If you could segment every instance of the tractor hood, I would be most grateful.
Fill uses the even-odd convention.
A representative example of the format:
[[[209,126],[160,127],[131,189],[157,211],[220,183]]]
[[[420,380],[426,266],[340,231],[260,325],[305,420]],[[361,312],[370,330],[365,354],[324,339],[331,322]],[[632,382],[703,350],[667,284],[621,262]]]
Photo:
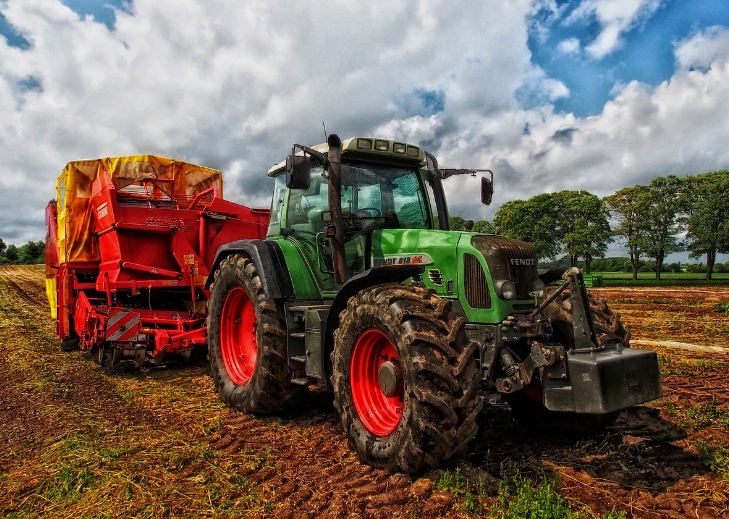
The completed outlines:
[[[372,268],[386,268],[393,265],[416,264],[425,267],[421,281],[427,286],[434,289],[439,296],[458,299],[465,312],[477,322],[486,319],[484,312],[506,314],[535,305],[531,294],[538,279],[538,275],[533,247],[525,242],[499,236],[462,232],[414,229],[410,230],[387,230],[375,231],[372,236],[371,261]],[[511,298],[504,298],[502,288],[507,281],[513,284],[515,295]]]

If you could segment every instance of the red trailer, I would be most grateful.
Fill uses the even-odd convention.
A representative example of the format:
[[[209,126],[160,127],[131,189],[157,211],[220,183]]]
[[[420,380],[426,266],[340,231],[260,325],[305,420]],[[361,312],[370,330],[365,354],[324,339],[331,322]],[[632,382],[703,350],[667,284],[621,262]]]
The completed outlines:
[[[194,346],[204,345],[206,340],[205,317],[209,291],[204,287],[218,247],[234,240],[265,237],[269,213],[268,209],[252,209],[222,199],[222,175],[220,171],[157,156],[142,155],[70,162],[57,181],[57,201],[50,202],[46,211],[46,287],[52,314],[57,324],[57,333],[65,349],[79,348],[97,353],[100,361],[111,366],[122,360],[130,360],[140,365],[147,360],[158,365],[169,353],[188,358]]]

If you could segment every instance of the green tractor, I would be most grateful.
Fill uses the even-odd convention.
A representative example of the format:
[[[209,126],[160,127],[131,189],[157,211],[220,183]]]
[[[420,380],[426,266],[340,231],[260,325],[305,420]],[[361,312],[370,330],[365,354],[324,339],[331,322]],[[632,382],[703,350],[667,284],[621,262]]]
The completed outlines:
[[[543,429],[565,424],[577,428],[608,424],[621,410],[662,396],[656,354],[629,348],[629,337],[616,314],[587,292],[579,269],[564,272],[562,285],[550,292],[539,277],[534,249],[527,243],[495,235],[451,231],[442,181],[452,175],[481,173],[481,202],[490,203],[494,187],[491,171],[439,169],[434,157],[417,146],[383,139],[354,138],[343,141],[331,134],[326,143],[312,148],[295,144],[289,157],[268,172],[275,182],[268,233],[265,240],[239,240],[220,247],[209,282],[208,343],[212,374],[219,395],[229,407],[248,413],[274,413],[301,400],[315,384],[334,393],[334,403],[350,445],[364,464],[413,474],[464,454],[475,434],[484,391],[498,391],[521,423]]]

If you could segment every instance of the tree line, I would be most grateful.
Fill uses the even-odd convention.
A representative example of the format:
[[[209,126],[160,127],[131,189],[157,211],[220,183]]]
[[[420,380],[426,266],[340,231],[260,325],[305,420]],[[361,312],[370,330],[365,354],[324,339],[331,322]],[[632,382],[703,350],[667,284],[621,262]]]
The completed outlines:
[[[43,241],[31,241],[19,247],[13,244],[8,245],[0,238],[0,265],[7,264],[41,264],[45,263],[45,245]]]
[[[462,230],[470,225],[472,231],[498,234],[526,241],[533,245],[538,259],[547,261],[564,255],[574,267],[582,258],[587,273],[591,272],[594,259],[604,258],[609,243],[616,240],[627,248],[633,280],[650,259],[657,280],[664,269],[665,256],[675,252],[688,251],[690,259],[705,256],[705,277],[710,281],[718,253],[729,253],[729,172],[723,170],[680,178],[672,175],[654,178],[649,184],[624,188],[602,199],[587,191],[566,190],[537,195],[526,200],[513,200],[502,205],[497,211],[493,222],[486,220],[468,222],[460,216],[450,216],[451,230]],[[0,238],[0,264],[28,264],[45,262],[45,242],[29,242],[19,247],[8,245]],[[610,227],[611,218],[616,226]]]
[[[609,242],[618,241],[627,248],[633,279],[637,279],[638,270],[646,265],[645,259],[649,259],[658,280],[663,270],[665,257],[670,253],[688,251],[690,259],[705,256],[705,278],[711,279],[718,253],[729,253],[729,171],[718,171],[680,178],[673,175],[655,178],[648,184],[624,188],[602,199],[586,191],[567,190],[537,195],[527,200],[513,200],[502,205],[497,212],[492,225],[486,221],[478,222],[483,229],[489,228],[498,234],[526,241],[532,244],[539,260],[549,260],[564,255],[574,267],[580,258],[585,262],[585,272],[590,273],[594,258],[604,258]],[[462,217],[451,217],[451,229],[463,229]],[[610,227],[611,218],[616,227]]]

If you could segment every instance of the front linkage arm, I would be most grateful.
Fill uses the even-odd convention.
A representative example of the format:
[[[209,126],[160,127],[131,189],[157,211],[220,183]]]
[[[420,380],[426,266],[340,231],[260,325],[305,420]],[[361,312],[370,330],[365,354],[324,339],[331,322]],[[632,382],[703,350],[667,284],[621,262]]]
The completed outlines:
[[[552,328],[544,325],[545,320],[542,316],[545,309],[557,299],[561,293],[570,288],[571,311],[573,323],[574,337],[574,352],[592,352],[604,349],[604,345],[598,345],[593,320],[589,305],[589,298],[581,271],[576,267],[570,267],[562,276],[564,282],[545,299],[527,318],[523,325],[530,328],[535,327],[538,333],[526,335],[541,336],[541,330]],[[542,336],[545,341],[541,341],[536,338],[530,338],[530,354],[524,361],[517,363],[507,346],[501,349],[500,357],[507,377],[495,381],[498,391],[505,393],[511,393],[519,390],[530,384],[537,369],[554,364],[562,355],[555,347],[546,345],[546,337]]]

